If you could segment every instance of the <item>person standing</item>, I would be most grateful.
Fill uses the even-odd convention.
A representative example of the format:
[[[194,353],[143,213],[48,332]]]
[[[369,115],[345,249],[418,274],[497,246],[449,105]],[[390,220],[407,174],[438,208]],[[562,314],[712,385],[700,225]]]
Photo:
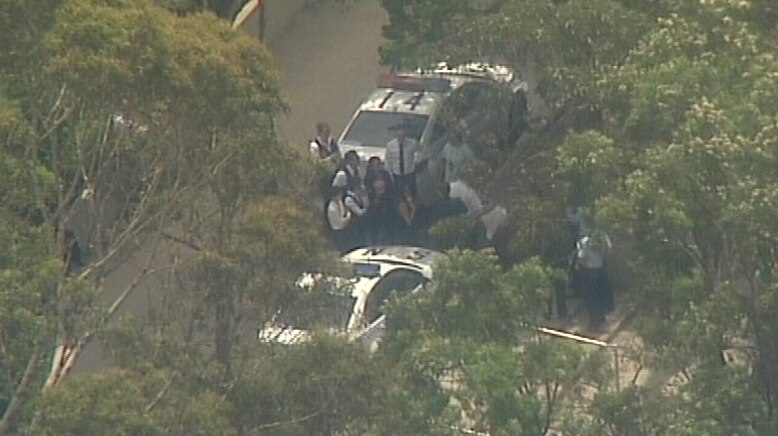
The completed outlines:
[[[348,228],[351,223],[351,212],[346,206],[344,201],[347,185],[347,177],[344,171],[339,171],[333,178],[331,195],[326,206],[326,215],[328,228],[338,249],[342,251],[346,251],[350,245]]]
[[[316,130],[317,136],[309,142],[309,150],[312,156],[316,160],[323,161],[327,160],[336,162],[340,157],[339,145],[333,136],[332,138],[330,126],[325,122],[320,122],[316,124]]]
[[[586,307],[589,317],[590,329],[599,330],[604,324],[606,315],[614,309],[614,300],[611,286],[607,276],[604,257],[604,252],[611,247],[611,242],[606,233],[598,237],[588,235],[579,239],[576,245],[575,259],[576,263],[572,286],[579,291]]]
[[[446,143],[442,151],[442,158],[444,162],[444,181],[448,183],[454,182],[460,179],[461,170],[466,163],[474,159],[473,151],[466,141],[467,135],[467,125],[462,119],[458,124],[454,132],[453,137],[450,141]]]
[[[375,180],[383,180],[387,191],[390,195],[394,195],[394,184],[390,173],[385,168],[383,163],[379,157],[373,156],[368,160],[364,178],[364,183],[367,188],[370,195],[372,195]]]
[[[64,260],[65,266],[65,274],[70,275],[76,270],[84,265],[82,254],[81,246],[74,232],[70,229],[66,229],[65,232],[64,242],[65,248]]]
[[[417,140],[408,136],[408,127],[404,125],[394,127],[397,133],[395,137],[387,143],[385,159],[387,168],[395,180],[395,186],[398,190],[402,190],[402,185],[406,185],[415,193],[415,175],[416,157],[419,150],[419,145]]]
[[[369,204],[366,219],[367,242],[371,245],[381,245],[392,244],[395,239],[395,234],[397,219],[395,209],[395,200],[393,195],[383,178],[374,178],[368,192]]]

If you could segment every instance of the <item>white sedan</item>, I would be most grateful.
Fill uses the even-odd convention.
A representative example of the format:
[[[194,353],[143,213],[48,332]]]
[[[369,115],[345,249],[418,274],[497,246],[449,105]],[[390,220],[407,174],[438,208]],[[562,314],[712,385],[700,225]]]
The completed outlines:
[[[276,317],[257,332],[260,342],[290,344],[308,341],[313,330],[325,330],[345,336],[350,340],[361,340],[372,350],[376,347],[382,333],[385,320],[383,309],[386,301],[395,295],[401,296],[417,292],[432,281],[434,265],[445,255],[438,252],[422,248],[398,246],[376,246],[356,249],[344,255],[341,260],[351,269],[349,276],[340,277],[326,276],[319,274],[305,274],[297,283],[298,291],[303,297],[278,313]]]

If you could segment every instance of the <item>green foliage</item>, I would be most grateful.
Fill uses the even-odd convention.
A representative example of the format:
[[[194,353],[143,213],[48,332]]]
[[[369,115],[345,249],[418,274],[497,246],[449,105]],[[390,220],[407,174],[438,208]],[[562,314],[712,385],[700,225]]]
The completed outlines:
[[[645,339],[659,352],[664,365],[686,367],[703,378],[721,364],[717,355],[729,338],[752,338],[762,334],[758,325],[765,321],[755,307],[774,307],[768,301],[774,297],[767,284],[755,284],[754,273],[774,261],[773,221],[764,217],[758,210],[773,209],[774,172],[761,165],[773,165],[772,140],[759,133],[773,128],[774,103],[763,100],[776,84],[774,75],[766,72],[775,61],[766,41],[757,33],[734,3],[723,1],[690,10],[680,4],[628,54],[626,62],[605,76],[601,104],[608,109],[608,129],[623,141],[628,163],[622,164],[623,185],[610,191],[598,204],[598,220],[613,223],[633,234],[638,244],[636,253],[647,273],[660,273],[647,307],[643,331]],[[777,380],[774,372],[763,371],[746,376],[735,393],[724,393],[714,401],[740,415],[727,395],[746,395],[762,403],[751,405],[758,418],[736,419],[723,410],[713,419],[695,407],[702,398],[716,397],[718,393],[685,393],[693,399],[678,406],[683,417],[674,432],[681,434],[769,434],[775,420],[757,412],[770,405],[770,390]],[[775,356],[774,348],[761,340],[757,346],[760,356]]]
[[[320,335],[311,342],[290,349],[272,358],[261,361],[242,383],[233,390],[229,398],[237,405],[234,423],[238,423],[242,434],[257,431],[281,435],[320,435],[357,433],[365,434],[382,410],[386,376],[376,361],[372,361],[364,348],[357,344],[346,344],[340,339]]]
[[[269,196],[247,209],[240,231],[241,235],[252,243],[247,248],[248,254],[262,258],[264,262],[283,261],[282,265],[293,265],[302,270],[307,266],[312,267],[318,259],[314,255],[321,252],[323,248],[323,241],[318,227],[314,225],[316,218],[306,209],[287,196]],[[284,259],[277,258],[278,253],[283,253]]]
[[[389,42],[381,50],[383,62],[398,66],[425,66],[440,59],[456,61],[487,60],[507,64],[522,72],[528,67],[538,70],[541,81],[537,85],[541,92],[552,102],[575,101],[579,104],[595,82],[600,69],[621,59],[649,27],[651,21],[639,11],[623,7],[619,2],[611,0],[590,1],[585,3],[519,0],[499,0],[487,2],[418,1],[409,3],[405,1],[383,0],[383,4],[389,15],[389,25],[384,28],[384,35]]]
[[[594,130],[568,135],[560,146],[557,155],[559,177],[566,187],[568,204],[575,206],[591,206],[601,197],[615,188],[612,183],[618,179],[620,169],[623,165],[623,159],[620,148],[616,146],[613,140]]]
[[[184,229],[182,240],[195,247],[203,239],[193,229],[218,228],[227,245],[246,204],[286,188],[296,171],[280,172],[292,155],[276,139],[271,119],[284,108],[277,83],[278,77],[266,48],[254,39],[230,29],[229,23],[204,13],[180,18],[163,10],[149,0],[75,0],[34,2],[0,1],[0,74],[4,84],[0,92],[0,200],[0,238],[7,248],[0,258],[3,276],[2,346],[14,356],[2,359],[2,431],[15,424],[21,410],[30,411],[26,398],[34,398],[48,368],[47,357],[57,343],[80,347],[106,321],[101,284],[109,270],[122,262],[132,240],[151,248],[163,229]],[[227,282],[241,291],[249,282],[246,275],[233,278],[236,271],[246,274],[240,256],[226,255],[203,243],[211,256],[198,265],[215,289]],[[169,363],[182,354],[177,343],[169,338],[136,344],[137,336],[125,329],[125,345],[135,342],[136,350],[159,349],[170,355],[161,357],[150,351],[136,356],[135,364],[144,356]],[[66,258],[66,233],[74,232],[86,264],[76,272],[84,277],[69,276],[60,259]],[[288,214],[289,226],[311,227],[307,216]],[[94,427],[85,427],[85,433],[103,434],[110,424],[97,420]],[[307,239],[300,251],[316,249],[317,235],[299,233]],[[196,403],[190,404],[194,430],[198,425]],[[135,423],[128,420],[123,431],[135,434]],[[219,222],[214,225],[210,208],[217,205]],[[276,243],[289,245],[295,234],[291,229],[284,237],[292,238]],[[140,420],[136,432],[144,433],[147,423]],[[11,410],[5,411],[11,397],[18,399]],[[21,379],[26,367],[32,371],[30,378]],[[214,433],[213,428],[203,425],[204,433]]]
[[[538,337],[535,330],[552,289],[553,272],[533,258],[506,271],[498,265],[495,255],[488,251],[452,251],[436,270],[436,284],[431,292],[398,301],[389,307],[386,330],[379,353],[389,361],[398,363],[409,381],[419,387],[408,389],[407,395],[416,401],[427,399],[425,409],[437,427],[462,427],[465,421],[472,428],[494,434],[543,434],[561,415],[561,391],[570,389],[570,395],[580,395],[574,386],[583,380],[601,384],[602,362],[592,365],[596,355],[589,355],[575,345]]]
[[[457,216],[442,219],[430,227],[429,232],[429,236],[434,245],[438,248],[443,250],[455,248],[462,249],[472,247],[473,241],[473,236],[477,222],[470,217],[464,216]]]
[[[404,67],[422,65],[429,62],[427,50],[431,50],[433,45],[450,34],[449,30],[459,20],[476,12],[477,8],[473,3],[465,0],[458,0],[445,2],[416,0],[412,1],[384,0],[382,5],[389,15],[389,24],[383,28],[383,35],[389,42],[380,49],[382,61],[391,65]]]
[[[158,371],[146,371],[138,373],[126,370],[112,370],[103,374],[78,376],[49,391],[42,399],[35,425],[31,430],[34,434],[49,435],[59,434],[68,435],[94,434],[141,435],[188,435],[237,434],[231,429],[229,420],[230,405],[223,400],[222,396],[207,390],[190,390],[176,375]]]
[[[230,19],[236,8],[242,5],[243,1],[231,0],[208,0],[204,1],[200,0],[155,0],[156,3],[163,7],[182,15],[195,13],[202,11],[209,11],[214,13],[220,17]]]
[[[65,384],[44,397],[37,426],[33,430],[36,434],[47,435],[61,434],[66,435],[95,434],[155,434],[152,418],[139,413],[145,405],[146,398],[141,385],[137,384],[130,374],[122,373],[110,373],[103,375],[88,376]]]
[[[508,0],[491,2],[483,11],[471,5],[444,11],[413,4],[402,10],[398,2],[384,1],[390,13],[389,48],[407,47],[405,59],[398,50],[385,51],[385,61],[423,65],[442,56],[455,60],[494,60],[528,71],[532,86],[553,106],[571,109],[561,120],[572,129],[560,143],[555,158],[557,178],[543,181],[547,185],[561,181],[569,203],[589,207],[597,226],[622,235],[633,249],[634,287],[646,295],[641,332],[660,366],[685,367],[703,379],[710,374],[726,337],[755,342],[758,368],[775,366],[764,360],[778,358],[773,331],[775,324],[776,207],[776,103],[775,12],[774,2],[721,0],[694,2],[670,0],[655,1],[533,2]],[[688,391],[667,401],[678,409],[669,414],[662,403],[663,394],[653,391],[633,391],[614,397],[592,409],[602,425],[591,428],[590,434],[770,434],[776,420],[763,412],[768,406],[777,414],[773,395],[778,382],[777,371],[758,369],[750,374],[719,374],[739,386],[730,392]],[[554,232],[548,230],[561,209],[524,195],[515,208],[516,231],[511,250],[518,259],[543,254]],[[712,397],[723,408],[712,417],[699,410]],[[741,411],[732,401],[750,404],[750,412]],[[456,31],[424,32],[448,26]],[[562,135],[553,125],[548,138]],[[397,339],[411,341],[410,329]]]
[[[744,435],[767,435],[775,430],[775,424],[769,416],[769,411],[766,404],[752,385],[753,381],[744,368],[730,367],[705,368],[696,374],[687,386],[682,389],[682,395],[686,396],[686,402],[677,419],[674,431],[679,435],[707,434],[724,436],[733,434]]]
[[[592,410],[595,418],[595,422],[590,431],[584,434],[616,436],[626,434],[640,436],[645,435],[664,434],[671,431],[673,419],[678,409],[680,398],[661,396],[647,388],[634,386],[629,386],[618,392],[599,392],[592,401]]]
[[[298,304],[286,287],[301,273],[327,257],[315,217],[292,198],[305,198],[299,181],[317,177],[276,139],[272,119],[284,106],[269,53],[258,43],[229,29],[228,23],[200,10],[207,7],[225,18],[233,3],[133,0],[0,0],[0,140],[0,241],[6,249],[0,256],[0,408],[6,409],[17,392],[36,392],[43,375],[40,369],[29,384],[19,383],[25,368],[46,367],[34,357],[57,341],[71,344],[103,323],[98,294],[102,271],[87,271],[87,280],[65,275],[57,232],[74,222],[107,223],[87,230],[98,256],[122,248],[123,241],[150,239],[158,229],[179,229],[196,254],[169,269],[177,291],[160,292],[164,305],[150,320],[127,320],[108,331],[103,338],[119,369],[71,379],[24,406],[23,418],[34,418],[30,434],[451,434],[454,428],[471,428],[497,435],[546,434],[552,429],[572,434],[775,435],[775,392],[778,386],[776,331],[778,250],[776,157],[778,148],[774,7],[768,0],[656,1],[382,1],[390,17],[381,59],[395,66],[418,66],[442,59],[503,62],[523,72],[572,131],[537,132],[547,161],[520,159],[524,168],[545,176],[515,198],[511,254],[518,265],[500,264],[493,252],[455,251],[436,269],[433,289],[389,303],[383,340],[376,354],[324,334],[305,344],[271,353],[244,338],[285,304]],[[567,202],[593,210],[598,227],[624,235],[632,247],[635,288],[647,295],[638,324],[654,370],[686,372],[689,382],[671,390],[630,387],[621,392],[609,392],[607,356],[536,332],[555,283],[563,280],[557,268],[570,246],[561,227],[562,188]],[[470,247],[475,221],[458,217],[435,224],[430,235],[441,247]],[[721,366],[718,352],[731,340],[747,343],[755,360],[746,367]],[[488,168],[490,175],[525,181],[514,172]],[[516,162],[498,152],[489,163]],[[183,18],[161,10],[158,3],[180,12]]]
[[[434,293],[419,299],[417,303],[423,305],[421,312],[430,314],[424,322],[424,326],[418,333],[428,330],[444,337],[461,337],[476,341],[495,342],[507,344],[513,343],[518,339],[520,332],[526,329],[526,325],[537,317],[544,300],[550,293],[551,287],[546,270],[535,260],[505,272],[498,266],[495,255],[488,251],[463,251],[451,253],[449,258],[440,265],[436,278],[437,285]],[[410,325],[397,327],[398,331],[418,328]]]

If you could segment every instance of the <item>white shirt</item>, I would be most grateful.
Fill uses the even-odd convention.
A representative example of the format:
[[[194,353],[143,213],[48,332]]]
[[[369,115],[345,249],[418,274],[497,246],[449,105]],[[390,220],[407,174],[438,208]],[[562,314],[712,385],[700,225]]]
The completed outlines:
[[[603,234],[600,240],[596,240],[592,237],[588,236],[583,237],[576,243],[577,251],[576,255],[578,262],[582,267],[594,269],[604,267],[604,258],[603,251],[610,249],[612,245],[610,239],[607,234]]]
[[[464,182],[459,180],[449,183],[449,198],[462,200],[467,210],[467,215],[471,216],[478,213],[483,209],[483,205],[477,193]]]
[[[351,213],[357,216],[363,216],[367,211],[369,204],[369,200],[365,197],[363,197],[353,191],[349,191],[346,195],[344,201],[345,205]],[[358,197],[359,201],[356,201]]]
[[[486,231],[486,238],[491,241],[492,239],[499,228],[504,224],[507,219],[507,210],[498,206],[493,209],[489,212],[481,216],[481,220],[485,227]]]
[[[386,166],[392,175],[408,175],[413,173],[415,169],[416,157],[419,147],[418,141],[412,138],[405,138],[402,145],[402,157],[400,153],[400,143],[396,137],[386,144],[385,160]],[[403,168],[401,169],[401,160]]]
[[[310,142],[309,146],[309,150],[311,154],[314,159],[321,159],[321,154],[320,154],[322,146],[319,144],[322,144],[326,147],[331,149],[324,151],[327,151],[325,159],[330,157],[334,152],[332,145],[336,140],[331,136],[325,140],[317,136],[315,139]]]
[[[459,179],[461,169],[465,163],[473,159],[474,155],[471,148],[465,143],[461,143],[457,145],[447,142],[442,151],[442,156],[445,163],[445,169],[444,180],[447,182],[453,182]]]
[[[327,207],[327,217],[331,230],[342,230],[346,228],[350,221],[351,213],[344,203],[343,201],[335,200],[330,200]]]

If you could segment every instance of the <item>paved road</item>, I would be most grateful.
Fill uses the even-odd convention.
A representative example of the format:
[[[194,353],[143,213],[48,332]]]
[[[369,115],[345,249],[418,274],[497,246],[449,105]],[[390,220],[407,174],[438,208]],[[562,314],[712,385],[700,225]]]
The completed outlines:
[[[287,29],[287,33],[274,41],[270,41],[270,48],[274,52],[283,76],[283,87],[291,106],[291,115],[282,119],[280,125],[283,136],[294,145],[303,147],[313,135],[314,125],[319,120],[330,122],[334,132],[338,132],[343,128],[356,107],[374,86],[377,75],[384,70],[378,65],[378,47],[381,42],[380,30],[386,19],[385,13],[376,0],[364,0],[342,12],[337,8],[319,8],[299,14]]]
[[[282,33],[269,42],[283,76],[282,85],[291,109],[290,113],[281,119],[279,123],[283,137],[294,147],[307,147],[307,140],[312,137],[313,127],[318,120],[329,121],[336,133],[344,126],[354,109],[375,84],[375,78],[383,70],[378,64],[377,50],[381,41],[380,30],[386,16],[376,0],[364,0],[345,10],[321,7],[297,14]],[[167,243],[155,252],[148,247],[137,250],[129,260],[105,279],[105,302],[110,303],[147,265],[148,256],[154,256],[151,265],[157,270],[138,283],[138,287],[122,307],[118,315],[129,313],[137,317],[143,317],[158,306],[173,256],[183,259],[191,258],[188,248],[172,243]],[[74,372],[92,372],[103,368],[109,363],[98,340],[93,340],[85,350],[74,368]]]

